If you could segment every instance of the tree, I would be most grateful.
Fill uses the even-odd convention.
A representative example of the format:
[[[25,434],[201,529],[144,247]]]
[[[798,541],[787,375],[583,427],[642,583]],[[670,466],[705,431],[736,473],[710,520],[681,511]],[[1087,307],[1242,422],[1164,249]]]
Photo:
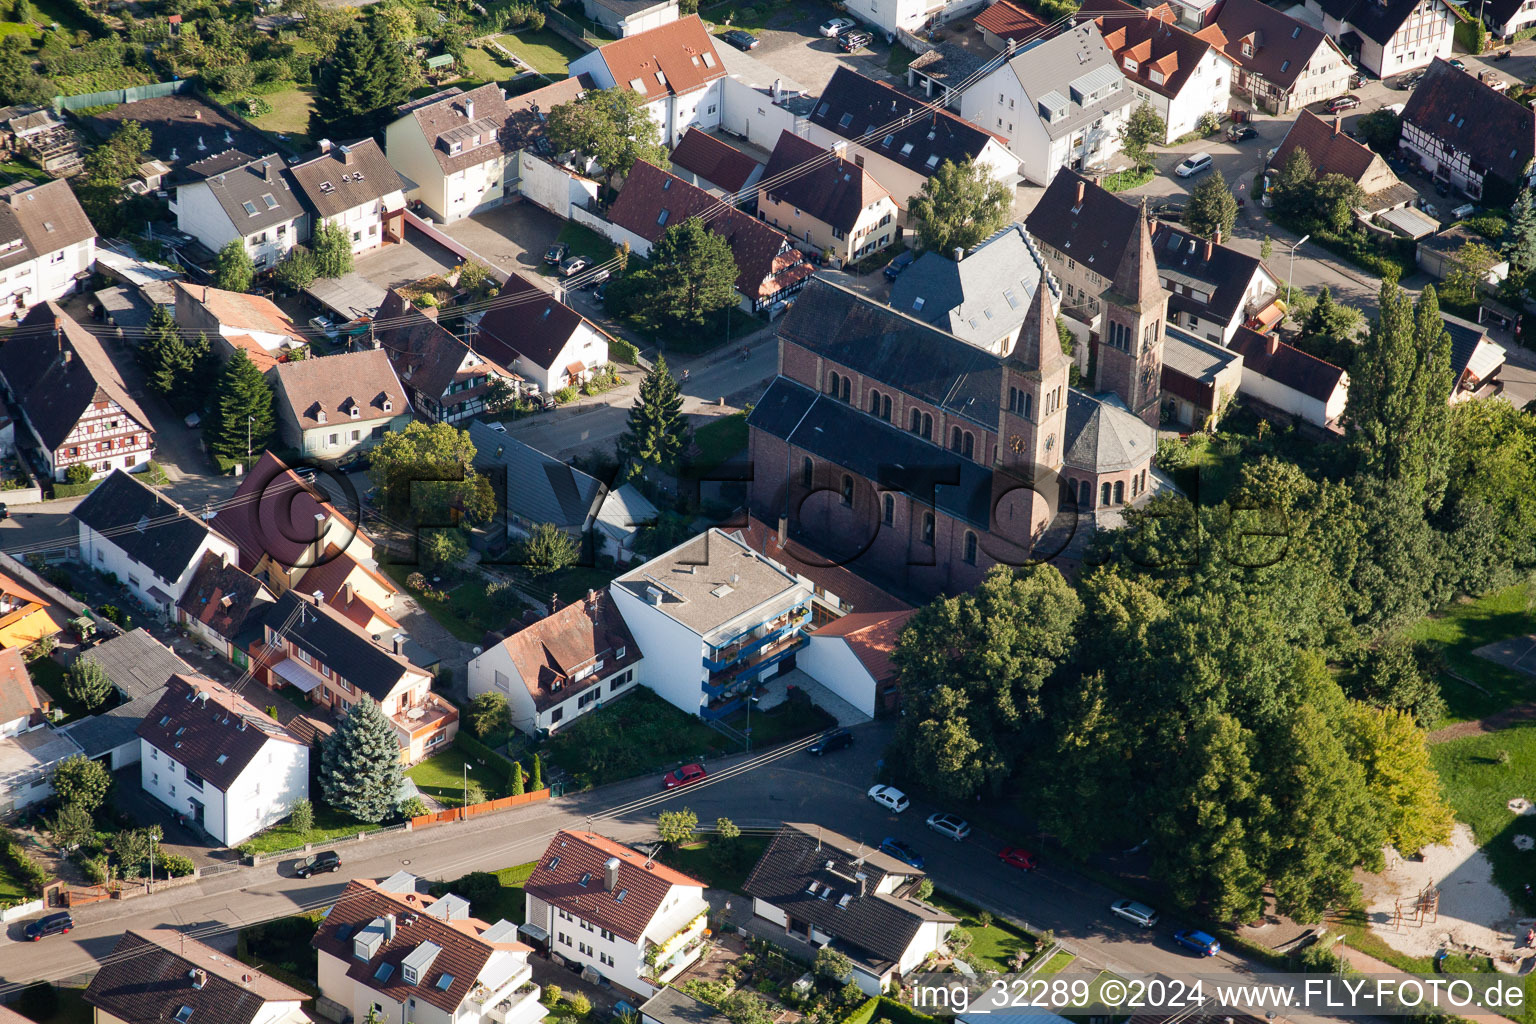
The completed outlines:
[[[136,121],[126,119],[115,129],[105,143],[90,151],[84,162],[84,171],[73,184],[78,197],[89,218],[101,231],[112,232],[120,230],[126,224],[124,192],[127,182],[138,175],[140,166],[151,144],[150,132]]]
[[[1401,117],[1391,109],[1383,108],[1359,117],[1356,127],[1366,143],[1372,150],[1384,156],[1393,156],[1397,153],[1402,127]]]
[[[1337,234],[1343,232],[1352,222],[1355,210],[1364,201],[1364,192],[1357,182],[1345,175],[1334,173],[1324,175],[1312,184],[1310,193],[1313,222]]]
[[[77,802],[63,802],[52,818],[48,819],[46,827],[56,847],[66,851],[82,846],[90,842],[95,837],[95,824],[91,811]]]
[[[742,834],[740,829],[729,817],[719,817],[716,822],[715,831],[718,839],[729,841],[737,839]]]
[[[273,269],[274,279],[285,288],[294,292],[299,292],[308,287],[318,275],[315,258],[309,250],[303,246],[295,246]]]
[[[1221,172],[1217,169],[1192,190],[1184,222],[1192,232],[1204,238],[1213,239],[1231,238],[1238,211],[1237,203]]]
[[[339,278],[353,269],[353,256],[351,239],[344,227],[327,222],[323,222],[314,228],[311,244],[316,275],[325,278]]]
[[[25,34],[13,34],[0,41],[0,101],[9,104],[26,104],[41,105],[50,102],[53,96],[58,94],[58,87],[50,80],[36,73],[29,40]]]
[[[1311,187],[1314,176],[1313,166],[1308,152],[1299,146],[1291,151],[1275,180],[1271,191],[1276,212],[1284,221],[1299,221],[1309,216],[1312,202]]]
[[[71,485],[80,486],[88,483],[94,478],[94,471],[88,463],[76,463],[67,467],[65,475],[65,482]]]
[[[816,976],[826,982],[841,983],[851,975],[852,967],[850,959],[843,953],[829,946],[824,946],[817,951],[813,964],[813,969]]]
[[[541,755],[535,752],[533,759],[531,777],[531,790],[535,792],[545,789],[542,773]]]
[[[1501,254],[1482,241],[1471,240],[1460,246],[1452,258],[1450,271],[1446,276],[1442,286],[1441,295],[1447,303],[1464,306],[1477,304],[1480,294],[1489,284],[1489,276],[1493,268],[1502,261]]]
[[[416,524],[447,525],[463,519],[473,523],[486,522],[495,514],[496,500],[490,482],[473,468],[476,449],[467,432],[441,422],[430,425],[415,420],[403,431],[391,432],[371,450],[370,479],[379,487],[387,507],[396,515],[409,515]]]
[[[514,796],[524,795],[526,786],[523,769],[520,761],[514,761],[509,773],[509,795]]]
[[[665,810],[659,813],[657,826],[660,839],[673,846],[693,841],[698,820],[696,814],[686,807],[680,810]]]
[[[920,191],[909,200],[909,214],[916,222],[921,247],[949,256],[957,249],[967,249],[987,238],[1006,225],[1012,216],[1013,190],[993,177],[987,166],[968,159],[958,164],[947,160],[922,184]]]
[[[363,693],[323,745],[319,777],[325,799],[332,807],[364,822],[379,823],[393,811],[402,776],[399,745],[393,726],[370,697]]]
[[[341,32],[329,54],[315,69],[315,108],[311,118],[311,135],[317,137],[352,138],[374,134],[409,93],[405,54],[392,37],[388,21],[380,11],[372,9]]]
[[[707,228],[701,218],[693,217],[682,223],[667,227],[652,248],[649,265],[642,276],[645,286],[640,303],[642,310],[658,323],[701,324],[711,314],[737,304],[735,283],[739,271],[729,241]]]
[[[1302,322],[1301,335],[1296,344],[1303,351],[1348,370],[1352,365],[1357,347],[1355,339],[1365,324],[1365,317],[1358,309],[1333,301],[1330,289],[1324,286]]]
[[[290,808],[289,825],[291,830],[301,835],[307,835],[314,827],[314,810],[312,802],[306,798],[301,798],[293,803]]]
[[[934,885],[931,878],[924,877],[919,883],[915,893],[916,898],[923,901],[930,899],[934,890]]]
[[[476,736],[483,738],[492,733],[505,729],[510,723],[510,707],[505,697],[496,691],[488,691],[477,696],[471,701],[466,717],[467,722]]]
[[[1504,238],[1501,251],[1510,263],[1510,284],[1517,289],[1526,290],[1532,270],[1536,268],[1536,200],[1530,188],[1521,191],[1511,208],[1511,219]]]
[[[662,355],[642,380],[637,399],[629,414],[627,430],[618,443],[619,454],[640,466],[651,465],[667,468],[675,466],[683,453],[690,431],[682,412],[682,395]]]
[[[1386,838],[1403,856],[1410,856],[1425,846],[1446,841],[1452,832],[1453,814],[1443,797],[1440,780],[1431,762],[1426,734],[1409,713],[1352,702],[1345,723],[1345,736],[1353,757],[1363,768],[1367,791],[1385,828]]]
[[[244,349],[237,349],[225,366],[216,384],[205,428],[205,442],[211,454],[230,461],[248,460],[267,448],[275,433],[274,397],[272,387],[265,375],[257,368]]]
[[[1122,152],[1133,161],[1138,170],[1145,166],[1148,145],[1163,142],[1167,134],[1166,123],[1145,99],[1131,114],[1118,133]]]
[[[82,754],[75,754],[63,760],[55,767],[53,779],[54,789],[61,803],[75,803],[88,812],[94,812],[102,803],[112,783],[111,775],[101,763],[88,759]]]
[[[145,370],[147,383],[154,392],[168,401],[175,399],[186,385],[193,371],[193,359],[167,307],[157,304],[152,312],[139,353],[139,359]]]
[[[659,126],[649,113],[642,96],[625,87],[586,91],[578,100],[556,106],[549,111],[545,131],[557,153],[580,152],[593,159],[603,168],[611,183],[616,177],[627,176],[637,161],[644,161],[664,169],[670,166],[666,147],[662,146]]]
[[[248,292],[253,282],[255,270],[253,262],[245,247],[243,239],[235,239],[226,244],[217,254],[214,267],[215,279],[215,286],[224,290],[238,292]]]
[[[66,673],[65,690],[68,696],[92,712],[106,702],[113,692],[113,685],[104,668],[94,657],[78,657]]]
[[[534,526],[522,546],[522,564],[533,576],[540,576],[559,571],[576,563],[579,553],[576,542],[566,533],[551,523],[541,523]]]
[[[420,561],[423,568],[428,571],[448,568],[462,563],[468,555],[468,542],[463,530],[457,528],[430,529],[423,533],[419,542]]]

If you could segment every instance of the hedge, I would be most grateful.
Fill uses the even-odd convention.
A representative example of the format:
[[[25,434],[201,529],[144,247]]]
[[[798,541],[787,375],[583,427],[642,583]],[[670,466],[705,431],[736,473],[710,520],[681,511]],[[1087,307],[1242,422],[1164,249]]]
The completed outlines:
[[[468,759],[484,760],[489,768],[499,777],[510,779],[511,762],[506,758],[472,735],[461,723],[461,727],[455,738],[454,743]]]
[[[637,347],[627,339],[619,338],[610,338],[608,349],[610,359],[632,365],[639,365],[639,352]]]
[[[879,997],[871,997],[856,1010],[846,1018],[843,1024],[870,1024],[880,1003]]]
[[[91,492],[101,483],[100,479],[80,484],[57,483],[53,484],[53,497],[57,499],[81,497]]]
[[[893,1024],[933,1024],[938,1018],[923,1014],[906,1005],[886,996],[880,996],[879,1001],[879,1018],[883,1021],[889,1021]]]
[[[9,831],[0,829],[0,858],[7,862],[32,896],[40,896],[51,877],[44,867],[30,856]]]

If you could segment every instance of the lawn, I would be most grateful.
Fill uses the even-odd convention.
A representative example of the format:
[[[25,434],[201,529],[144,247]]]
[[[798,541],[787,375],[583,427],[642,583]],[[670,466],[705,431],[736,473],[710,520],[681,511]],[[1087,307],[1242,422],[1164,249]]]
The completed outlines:
[[[604,590],[622,570],[617,568],[609,569],[578,565],[550,574],[534,577],[519,568],[518,575],[523,586],[536,596],[543,596],[549,593],[557,594],[561,604],[568,604],[584,599],[590,590]]]
[[[50,22],[57,22],[63,27],[72,31],[93,31],[93,26],[72,5],[64,0],[34,0],[34,8],[40,16]]]
[[[525,923],[525,906],[523,886],[537,865],[537,861],[498,870],[495,874],[501,885],[501,891],[493,898],[477,900],[471,907],[471,912],[478,919],[492,923],[503,919],[518,925]]]
[[[14,160],[0,163],[0,178],[4,179],[4,184],[11,184],[21,181],[28,181],[43,183],[52,180],[50,176],[39,168],[30,164]]]
[[[506,57],[493,49],[489,51],[477,46],[471,46],[466,51],[465,58],[464,77],[456,84],[467,90],[482,84],[497,82],[513,78],[517,73],[516,69],[508,62]]]
[[[1135,169],[1129,169],[1108,175],[1104,180],[1103,187],[1110,192],[1120,192],[1141,186],[1152,180],[1156,173],[1156,168],[1151,166],[1139,170]]]
[[[121,67],[60,77],[55,81],[62,95],[71,96],[126,88],[155,82],[155,77],[136,68]]]
[[[65,689],[65,669],[50,658],[41,658],[28,664],[28,671],[33,683],[44,689],[56,707],[66,713],[61,722],[66,722],[90,715],[91,711],[68,695]],[[106,711],[117,705],[116,698],[111,698],[97,710]]]
[[[717,419],[695,430],[693,439],[699,450],[691,459],[688,468],[688,475],[701,478],[734,456],[743,453],[748,443],[747,413],[741,412]]]
[[[898,76],[905,76],[909,65],[918,55],[900,43],[895,43],[891,47],[887,62],[887,71]]]
[[[322,846],[336,839],[354,836],[359,833],[377,830],[381,825],[363,822],[331,808],[317,799],[314,804],[315,827],[306,833],[299,833],[285,823],[271,827],[239,845],[239,852],[246,855],[271,853],[301,847],[307,843]]]
[[[507,777],[498,771],[468,760],[457,747],[449,748],[413,766],[406,773],[422,793],[431,797],[447,808],[463,806],[465,769],[467,764],[469,779],[478,782],[488,797],[497,798],[505,793],[508,783]]]
[[[582,55],[580,48],[546,28],[538,31],[508,31],[495,38],[505,47],[540,73],[558,79],[568,77],[568,63]]]
[[[657,856],[661,862],[705,883],[706,887],[740,893],[749,874],[766,848],[769,841],[767,837],[743,835],[734,840],[736,848],[734,858],[725,862],[713,853],[708,843],[700,843],[685,847],[667,847]]]
[[[1450,672],[1474,683],[1475,687],[1443,673],[1440,686],[1448,706],[1448,716],[1442,724],[1481,718],[1515,705],[1536,700],[1536,680],[1471,654],[1473,650],[1494,641],[1530,632],[1533,627],[1532,615],[1527,611],[1528,584],[1519,584],[1475,600],[1455,602],[1420,621],[1409,631],[1414,639],[1432,643],[1441,650]]]
[[[605,263],[615,257],[615,247],[613,243],[588,227],[568,220],[561,228],[556,241],[569,247],[571,255],[584,255],[595,264]],[[538,272],[546,276],[556,276],[559,268],[541,261]]]
[[[750,736],[753,749],[766,749],[814,733],[836,727],[836,719],[824,710],[813,705],[785,702],[766,712],[754,712],[748,719],[748,713],[744,711],[731,717],[725,724],[744,733],[749,723],[752,731]]]
[[[287,140],[302,149],[307,148],[310,142],[308,132],[310,114],[314,109],[312,88],[294,86],[259,97],[271,105],[272,109],[269,113],[249,119],[259,128],[275,135],[287,136]]]
[[[7,863],[0,861],[0,906],[5,906],[27,902],[31,899],[24,885],[11,872]]]
[[[1526,916],[1536,911],[1536,901],[1522,894],[1522,886],[1536,876],[1536,852],[1516,850],[1512,839],[1517,833],[1536,834],[1536,819],[1515,817],[1507,808],[1507,801],[1515,797],[1531,798],[1530,783],[1536,776],[1536,724],[1526,723],[1494,733],[1452,740],[1431,746],[1430,755],[1457,819],[1471,826],[1477,841],[1493,865],[1494,880],[1518,903],[1523,902]]]
[[[447,590],[434,589],[430,595],[407,584],[406,579],[416,571],[416,565],[381,562],[381,568],[403,589],[410,593],[427,612],[457,638],[466,642],[478,644],[486,632],[504,629],[511,621],[519,619],[526,605],[512,594],[498,600],[493,599],[485,592],[488,582],[476,572],[457,584],[446,579]],[[446,594],[444,600],[435,596]]]
[[[1075,954],[1059,949],[1039,970],[1038,975],[1050,975],[1058,973],[1074,962],[1076,958]]]
[[[37,1024],[92,1024],[94,1017],[94,1008],[83,999],[83,988],[61,987],[57,989],[58,995],[57,1010],[49,1015],[33,1017]],[[27,996],[23,995],[16,1002],[12,1008],[17,1010],[28,1009]]]
[[[597,714],[586,715],[559,732],[545,745],[544,762],[559,766],[572,776],[577,787],[585,789],[651,773],[659,775],[679,765],[700,760],[707,755],[725,753],[731,747],[726,737],[645,689],[637,689]]]
[[[960,919],[961,925],[972,934],[973,940],[966,953],[980,969],[1009,973],[1014,970],[1008,961],[1020,950],[1031,952],[1037,947],[1032,936],[1004,922],[993,920],[988,927],[983,927],[977,915],[981,912],[970,904],[945,893],[935,891],[928,902]]]

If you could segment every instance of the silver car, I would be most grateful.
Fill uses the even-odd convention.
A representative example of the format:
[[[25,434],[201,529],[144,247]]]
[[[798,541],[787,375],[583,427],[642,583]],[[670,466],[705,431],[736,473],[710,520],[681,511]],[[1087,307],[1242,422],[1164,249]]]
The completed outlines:
[[[1110,908],[1111,912],[1124,919],[1143,928],[1153,927],[1159,919],[1156,911],[1144,904],[1136,901],[1126,899],[1115,902]]]
[[[940,834],[957,842],[962,841],[970,834],[971,828],[968,822],[956,815],[944,813],[935,813],[926,819],[927,826]]]
[[[871,800],[881,806],[898,813],[904,811],[911,804],[905,794],[891,786],[877,785],[869,790],[867,794]]]

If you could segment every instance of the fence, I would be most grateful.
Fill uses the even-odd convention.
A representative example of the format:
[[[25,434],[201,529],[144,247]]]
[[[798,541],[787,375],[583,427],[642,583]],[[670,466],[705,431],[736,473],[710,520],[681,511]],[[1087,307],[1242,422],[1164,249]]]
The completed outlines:
[[[462,820],[484,814],[502,811],[532,803],[550,799],[551,793],[550,788],[540,790],[516,796],[512,796],[420,816],[412,819],[410,823],[413,830],[454,821]]]
[[[361,832],[356,834],[278,851],[243,855],[240,863],[246,866],[258,866],[279,859],[300,854],[308,854],[318,847],[328,848],[361,841],[388,833],[410,830],[412,826],[409,821],[399,824]]]
[[[52,102],[55,110],[66,109],[71,111],[89,107],[124,104],[146,99],[160,98],[189,91],[194,87],[190,80],[178,80],[70,96],[55,96]]]
[[[594,50],[610,41],[592,32],[571,18],[549,5],[545,5],[543,9],[546,16],[546,27],[585,50]]]

